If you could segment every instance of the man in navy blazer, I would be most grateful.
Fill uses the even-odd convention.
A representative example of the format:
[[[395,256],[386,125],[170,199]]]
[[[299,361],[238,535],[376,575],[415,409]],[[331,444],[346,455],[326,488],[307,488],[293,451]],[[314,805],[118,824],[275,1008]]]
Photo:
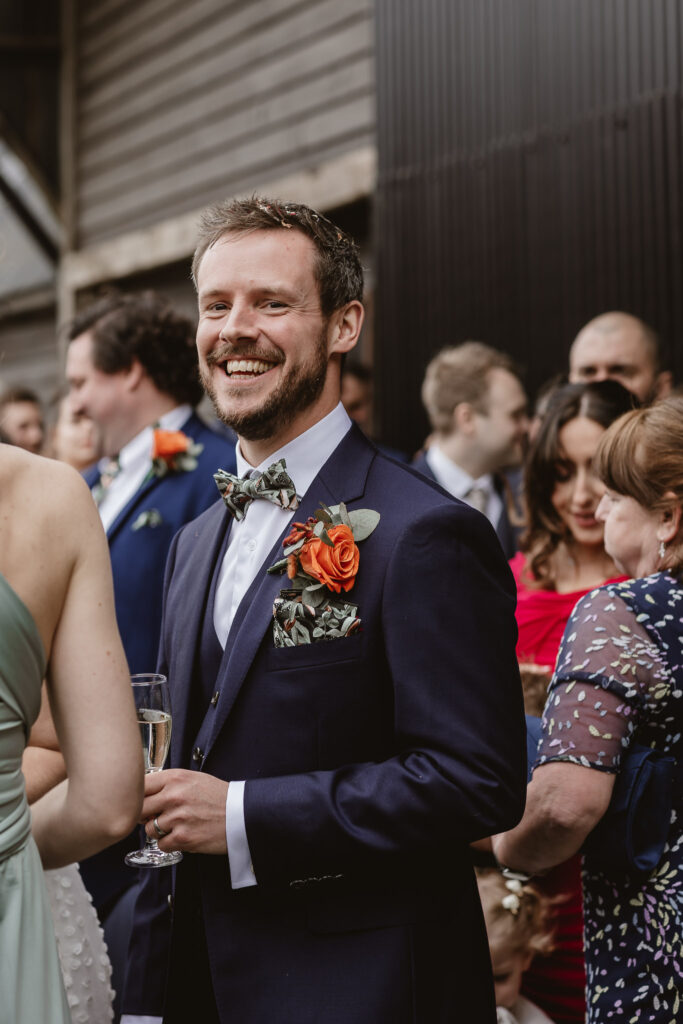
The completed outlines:
[[[234,446],[206,426],[193,410],[203,394],[198,374],[193,325],[153,292],[110,295],[81,312],[70,325],[67,373],[74,412],[90,416],[101,429],[105,458],[85,476],[97,500],[109,542],[113,573],[117,620],[131,673],[155,670],[160,631],[164,566],[174,533],[213,503],[217,492],[211,475],[220,467],[234,469]],[[103,924],[114,969],[114,987],[121,992],[133,900],[130,892],[138,873],[123,864],[123,856],[138,842],[136,834],[83,863],[81,869]]]
[[[513,491],[519,489],[519,477],[509,475],[521,466],[528,429],[527,399],[513,362],[508,355],[480,342],[469,341],[457,346],[448,346],[436,354],[428,365],[422,387],[422,397],[433,431],[428,450],[417,457],[413,464],[416,469],[438,483],[453,496],[465,501],[485,514],[495,529],[506,557],[510,560],[517,551],[521,523],[515,523],[516,495]]]
[[[525,785],[525,730],[515,653],[514,585],[487,519],[384,455],[353,426],[339,401],[341,358],[355,346],[362,324],[362,274],[356,247],[337,227],[307,207],[254,197],[207,210],[194,263],[200,314],[197,342],[202,379],[221,417],[238,433],[238,480],[224,479],[225,498],[180,532],[172,545],[167,570],[159,668],[171,681],[174,718],[170,769],[146,778],[145,827],[163,849],[184,851],[176,871],[169,977],[163,1013],[165,1024],[238,1021],[242,1024],[444,1024],[459,1020],[493,1024],[495,1013],[489,954],[469,853],[470,841],[512,827],[522,813]],[[127,996],[125,1021],[162,1014],[161,1001],[147,981],[159,946],[143,885],[130,964],[138,965],[139,983]],[[327,540],[313,518],[322,502],[328,510]]]

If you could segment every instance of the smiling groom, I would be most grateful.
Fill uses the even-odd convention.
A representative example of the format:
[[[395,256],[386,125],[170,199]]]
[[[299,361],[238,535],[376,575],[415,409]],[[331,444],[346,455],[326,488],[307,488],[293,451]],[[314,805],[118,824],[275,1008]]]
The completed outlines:
[[[169,770],[146,777],[145,827],[163,849],[184,851],[175,876],[170,966],[162,1019],[168,1024],[239,1021],[245,1024],[435,1024],[463,1020],[494,1024],[495,1013],[488,947],[469,854],[470,841],[513,827],[522,814],[525,788],[525,731],[515,652],[514,585],[488,520],[416,473],[382,455],[349,420],[339,401],[341,358],[355,346],[362,324],[362,272],[355,243],[323,216],[304,206],[254,197],[215,206],[205,216],[193,267],[199,300],[198,352],[203,382],[221,418],[238,433],[237,475],[216,474],[223,499],[178,534],[168,558],[159,668],[170,677],[174,720]],[[149,916],[143,892],[132,962],[142,980],[127,993],[127,1013],[152,1017],[163,1009],[145,971]]]

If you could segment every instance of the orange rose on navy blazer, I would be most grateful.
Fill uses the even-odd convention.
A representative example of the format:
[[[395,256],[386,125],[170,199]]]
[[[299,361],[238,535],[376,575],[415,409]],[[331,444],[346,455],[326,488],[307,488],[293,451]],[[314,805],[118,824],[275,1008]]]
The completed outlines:
[[[359,564],[359,550],[355,543],[350,527],[343,525],[329,528],[328,535],[335,545],[331,549],[322,539],[313,538],[304,544],[299,557],[303,569],[321,583],[338,593],[342,590],[348,591],[353,587]]]

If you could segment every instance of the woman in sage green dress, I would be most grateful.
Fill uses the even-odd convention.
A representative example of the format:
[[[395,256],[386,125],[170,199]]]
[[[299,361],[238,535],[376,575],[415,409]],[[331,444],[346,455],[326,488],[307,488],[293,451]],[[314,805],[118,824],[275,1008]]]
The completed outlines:
[[[140,814],[143,772],[141,750],[125,660],[116,628],[106,541],[89,492],[76,471],[3,444],[0,448],[0,761],[0,1024],[69,1024],[70,1017],[63,986],[41,864],[54,869],[88,856],[128,833]],[[45,678],[68,778],[41,798],[29,812],[21,766],[22,754],[40,707],[42,682]]]

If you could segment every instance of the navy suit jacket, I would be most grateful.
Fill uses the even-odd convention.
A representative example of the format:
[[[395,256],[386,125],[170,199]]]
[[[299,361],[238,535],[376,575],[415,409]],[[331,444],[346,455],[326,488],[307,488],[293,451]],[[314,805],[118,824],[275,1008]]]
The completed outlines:
[[[360,543],[360,566],[351,597],[363,626],[354,636],[290,648],[273,647],[272,602],[288,580],[264,572],[281,554],[281,535],[236,613],[216,683],[217,698],[197,713],[198,694],[191,687],[209,584],[230,522],[221,504],[210,509],[175,538],[167,568],[160,665],[171,681],[173,715],[171,765],[246,781],[244,810],[257,887],[232,891],[227,856],[187,855],[176,871],[179,891],[186,871],[195,871],[199,884],[213,988],[221,1020],[290,1024],[324,1021],[328,1024],[495,1022],[487,942],[469,853],[469,842],[516,825],[523,810],[526,779],[525,728],[515,650],[515,586],[489,521],[412,470],[386,458],[353,426],[315,479],[294,518],[303,521],[323,502],[378,510],[382,518],[372,535]],[[152,963],[159,947],[143,892],[134,936],[136,964]],[[126,1012],[156,1012],[144,969],[138,994],[129,991]],[[177,979],[183,966],[183,927],[174,928],[171,976]]]
[[[218,494],[213,474],[219,468],[235,470],[235,446],[211,429],[193,412],[180,429],[203,447],[194,470],[147,479],[107,530],[112,567],[117,622],[131,673],[153,672],[156,666],[161,625],[164,570],[171,541],[179,529],[211,505]],[[136,880],[136,872],[123,864],[123,857],[131,848],[129,838],[81,863],[82,874],[96,906],[100,908]],[[159,525],[132,529],[139,514],[155,508],[162,516]],[[84,476],[91,488],[100,476],[95,467]]]
[[[503,503],[502,512],[496,528],[496,532],[505,556],[509,560],[513,558],[519,547],[518,538],[521,528],[513,525],[510,520],[508,509],[507,493],[503,479],[497,475],[493,475],[494,486]],[[427,460],[423,452],[412,462],[413,468],[428,478],[440,484]]]
[[[209,428],[194,412],[180,429],[203,447],[194,470],[187,472],[169,473],[162,477],[153,476],[146,480],[107,530],[112,567],[117,621],[131,674],[154,671],[157,659],[161,621],[161,602],[165,565],[172,539],[179,529],[214,503],[218,494],[213,474],[219,467],[235,472],[235,446]],[[163,520],[156,526],[145,526],[134,531],[133,526],[140,513],[156,508]],[[86,481],[92,487],[100,475],[96,468],[86,475]]]

